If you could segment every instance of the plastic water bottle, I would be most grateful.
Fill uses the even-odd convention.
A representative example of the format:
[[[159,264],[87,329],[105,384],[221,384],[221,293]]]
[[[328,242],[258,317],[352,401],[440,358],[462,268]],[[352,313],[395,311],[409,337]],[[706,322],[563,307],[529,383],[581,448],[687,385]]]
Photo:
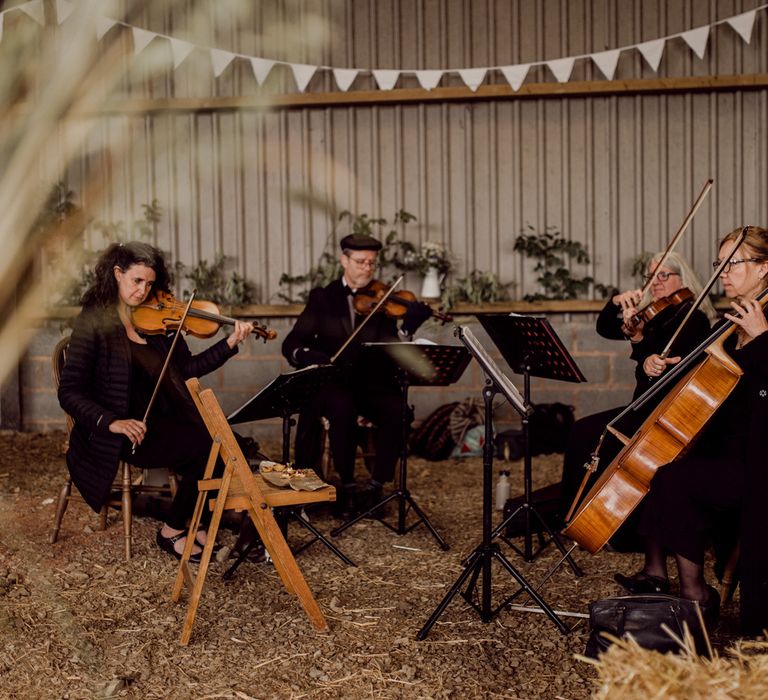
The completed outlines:
[[[498,480],[496,485],[495,496],[495,506],[496,510],[503,510],[506,503],[509,498],[510,490],[509,471],[505,470],[500,471]]]

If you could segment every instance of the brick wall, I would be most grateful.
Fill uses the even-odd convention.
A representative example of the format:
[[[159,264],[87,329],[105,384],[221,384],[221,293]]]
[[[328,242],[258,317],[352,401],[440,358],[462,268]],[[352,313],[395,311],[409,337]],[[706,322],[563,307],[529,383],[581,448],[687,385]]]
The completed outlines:
[[[633,385],[633,363],[628,360],[628,344],[601,339],[594,331],[594,315],[590,314],[551,315],[548,319],[589,381],[580,384],[533,378],[531,384],[531,398],[538,403],[558,401],[575,406],[577,417],[626,403],[631,396]],[[275,319],[268,324],[279,332],[278,340],[267,343],[253,341],[241,346],[240,353],[219,370],[203,379],[203,384],[214,389],[226,413],[233,411],[280,373],[290,369],[280,354],[280,342],[292,324],[293,320]],[[23,357],[19,371],[21,424],[24,431],[50,431],[64,428],[64,421],[52,385],[50,362],[51,351],[62,334],[61,323],[51,321],[42,326]],[[480,398],[484,380],[479,366],[473,361],[458,383],[447,387],[413,387],[409,392],[418,420],[440,405],[472,396]],[[468,325],[522,392],[522,377],[511,372],[473,316],[458,320]],[[238,431],[259,439],[280,437],[280,420],[274,419],[239,426]],[[517,425],[519,421],[516,413],[507,403],[498,398],[494,421],[500,430]],[[455,344],[452,325],[427,327],[419,334],[439,342]],[[194,353],[213,341],[201,341],[193,338],[188,341]]]

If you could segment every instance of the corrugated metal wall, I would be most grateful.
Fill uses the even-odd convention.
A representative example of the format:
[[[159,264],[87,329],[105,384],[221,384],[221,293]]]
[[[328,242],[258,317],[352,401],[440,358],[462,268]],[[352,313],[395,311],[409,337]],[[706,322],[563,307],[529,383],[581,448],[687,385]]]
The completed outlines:
[[[594,264],[582,271],[603,282],[628,286],[631,261],[639,253],[660,248],[677,228],[706,178],[715,177],[715,186],[682,246],[702,275],[707,274],[716,236],[744,223],[768,224],[768,98],[766,89],[751,91],[298,108],[263,113],[251,110],[99,117],[82,160],[70,169],[70,185],[79,192],[92,176],[108,183],[107,201],[91,213],[111,221],[138,219],[141,204],[157,198],[166,211],[156,242],[186,264],[213,257],[219,251],[236,258],[241,273],[256,283],[260,302],[274,301],[281,272],[303,273],[316,261],[337,225],[319,202],[331,203],[333,208],[389,218],[401,207],[419,218],[404,230],[410,240],[443,240],[458,257],[461,273],[475,268],[497,272],[504,281],[516,281],[515,296],[534,289],[529,265],[512,252],[513,239],[527,227],[553,227],[590,247]],[[132,23],[208,46],[295,62],[359,68],[458,68],[527,62],[604,50],[687,30],[758,6],[757,0],[330,0],[285,2],[244,2],[238,15],[227,2],[182,3],[171,12],[156,2],[131,17]],[[703,61],[679,40],[668,42],[660,68],[661,76],[768,73],[768,12],[759,11],[750,46],[727,26],[715,27]],[[192,97],[249,95],[258,91],[248,63],[236,62],[215,80],[205,52],[194,52],[178,70],[125,90],[132,97]],[[625,52],[619,62],[616,79],[655,77],[637,52]],[[267,86],[292,91],[292,80],[284,68],[276,68]],[[599,71],[586,62],[576,62],[574,80],[599,79]],[[315,75],[308,91],[334,90],[328,72]],[[533,70],[529,82],[553,81],[544,68]],[[351,89],[371,89],[371,77],[360,76]],[[399,87],[416,87],[415,78],[405,77]],[[444,78],[442,86],[461,84],[456,76]],[[202,22],[192,19],[202,5]]]

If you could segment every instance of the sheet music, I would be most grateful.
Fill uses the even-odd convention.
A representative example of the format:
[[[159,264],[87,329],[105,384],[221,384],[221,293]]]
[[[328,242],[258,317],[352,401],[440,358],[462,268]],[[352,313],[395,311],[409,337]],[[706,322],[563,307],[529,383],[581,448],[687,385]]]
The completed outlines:
[[[511,380],[502,371],[473,334],[468,326],[457,326],[458,337],[467,347],[483,369],[495,383],[500,390],[518,412],[525,416],[531,414],[531,408],[525,404],[525,400]]]

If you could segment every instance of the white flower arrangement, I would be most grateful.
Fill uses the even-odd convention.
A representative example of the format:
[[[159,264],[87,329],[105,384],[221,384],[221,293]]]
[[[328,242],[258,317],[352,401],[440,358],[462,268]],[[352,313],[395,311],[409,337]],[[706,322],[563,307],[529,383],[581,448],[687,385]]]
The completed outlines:
[[[399,269],[416,271],[423,275],[431,268],[436,268],[440,274],[447,274],[453,267],[453,256],[442,242],[434,241],[425,241],[418,248],[408,241],[396,241],[398,250],[387,259]]]

